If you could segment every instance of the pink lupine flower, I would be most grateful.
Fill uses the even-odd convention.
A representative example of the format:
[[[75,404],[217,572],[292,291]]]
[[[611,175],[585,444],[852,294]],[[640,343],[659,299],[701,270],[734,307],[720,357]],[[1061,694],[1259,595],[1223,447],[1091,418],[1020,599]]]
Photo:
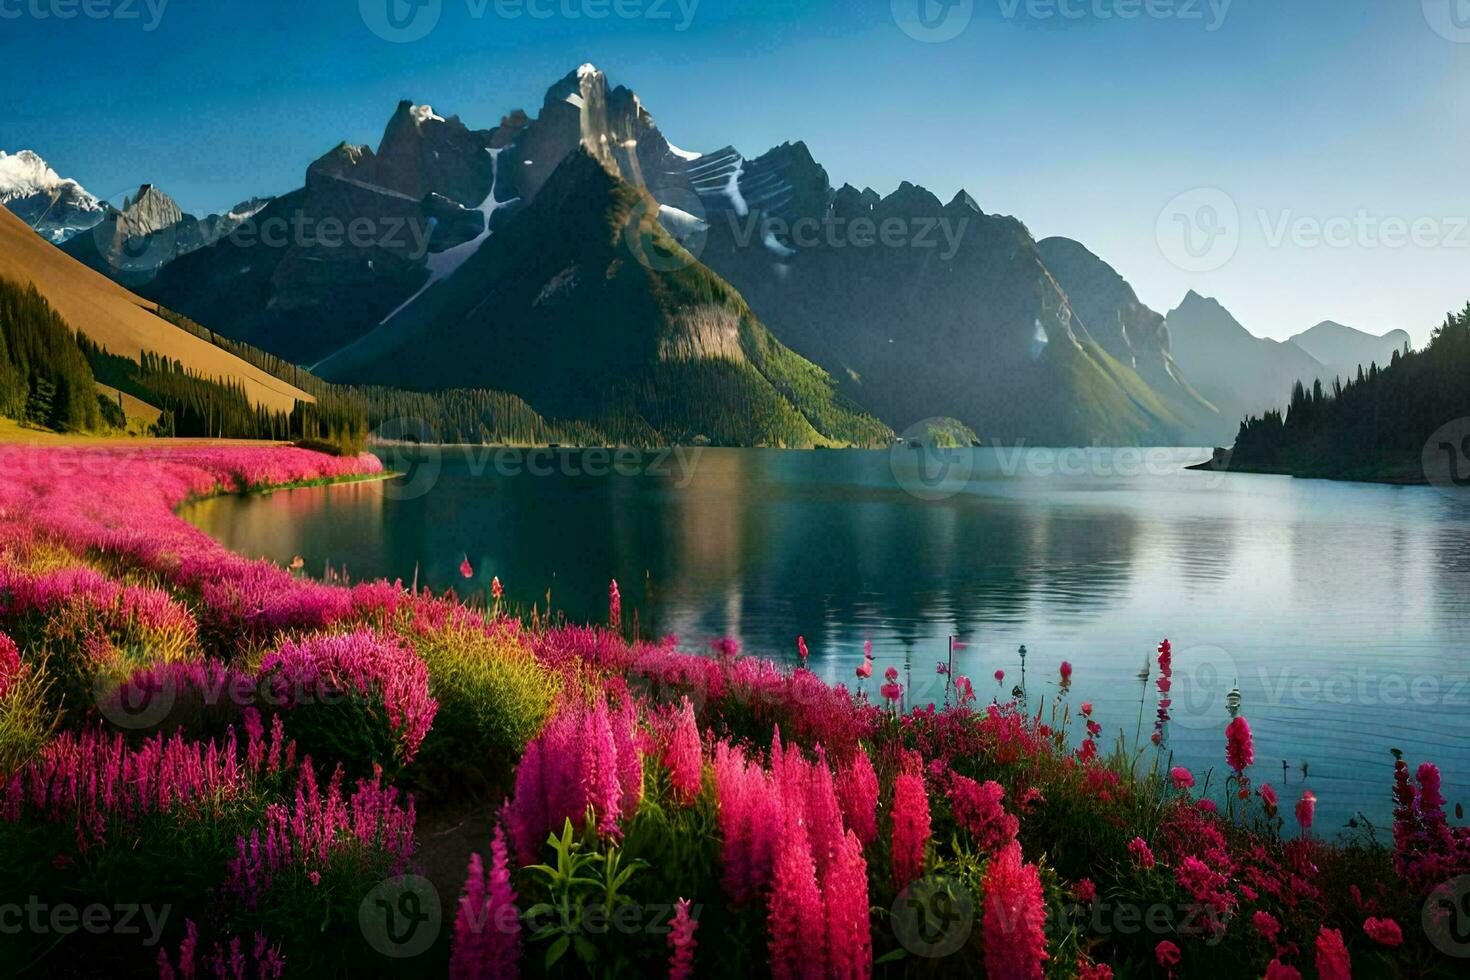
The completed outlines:
[[[671,924],[667,945],[674,951],[669,959],[670,967],[669,980],[690,980],[694,974],[693,965],[694,955],[698,944],[693,935],[700,924],[690,916],[690,900],[680,899],[675,906],[675,914]]]
[[[958,675],[955,680],[955,684],[961,706],[968,701],[974,700],[975,696],[972,684],[969,678],[963,675]]]
[[[1014,839],[1019,830],[1019,820],[1006,812],[1002,804],[1005,789],[993,780],[982,784],[959,774],[950,772],[949,798],[956,823],[967,831],[983,852],[995,852]]]
[[[512,887],[504,831],[497,826],[491,847],[491,868],[487,879],[480,854],[471,854],[466,882],[456,918],[449,973],[454,980],[513,980],[518,977],[521,952],[521,928],[519,914],[515,904],[517,897]]]
[[[1268,963],[1265,975],[1265,980],[1302,980],[1300,971],[1293,966],[1283,963],[1278,959],[1274,958]]]
[[[637,705],[630,699],[625,697],[610,721],[616,747],[618,779],[621,791],[620,810],[630,814],[636,811],[643,798],[643,761],[638,740],[639,723]],[[698,752],[698,737],[696,729],[696,752]]]
[[[798,636],[797,643],[798,654],[802,664],[805,665],[807,661],[809,651],[804,636]]]
[[[212,949],[200,949],[198,928],[192,919],[186,919],[186,936],[179,947],[177,971],[165,948],[159,950],[156,960],[160,978],[171,980],[178,977],[188,980],[243,980],[247,975],[262,980],[277,980],[284,975],[285,959],[279,946],[272,946],[263,934],[256,932],[248,958],[239,936],[215,942]]]
[[[845,832],[842,813],[836,794],[834,780],[823,749],[818,747],[816,761],[806,768],[804,801],[806,821],[819,880],[824,878],[840,846]]]
[[[768,908],[768,931],[772,974],[776,979],[825,976],[826,955],[824,908],[806,830],[796,812],[788,810],[773,871]]]
[[[1238,716],[1231,720],[1226,729],[1227,743],[1227,760],[1230,768],[1238,774],[1251,766],[1254,760],[1253,742],[1249,726],[1244,716]]]
[[[1160,966],[1168,968],[1178,965],[1181,959],[1181,952],[1178,946],[1170,941],[1164,940],[1157,944],[1155,950],[1155,957]]]
[[[674,799],[683,806],[691,806],[700,792],[702,781],[702,759],[700,737],[691,702],[686,695],[682,700],[665,752],[664,763],[670,772]]]
[[[1370,917],[1365,920],[1363,927],[1367,936],[1378,944],[1390,947],[1399,947],[1402,943],[1402,932],[1397,922],[1390,918],[1378,918]]]
[[[1085,904],[1089,904],[1095,901],[1097,896],[1097,891],[1095,883],[1090,878],[1084,878],[1079,881],[1075,888],[1075,893],[1078,901]]]
[[[1315,963],[1319,980],[1352,980],[1351,959],[1340,930],[1327,928],[1322,926],[1315,942]]]
[[[1105,964],[1087,961],[1079,958],[1077,969],[1077,980],[1114,980],[1114,973],[1111,967]]]
[[[1061,680],[1063,684],[1069,683],[1073,672],[1072,664],[1064,660],[1060,665],[1059,671]]]
[[[289,709],[303,703],[330,702],[342,694],[365,697],[381,703],[389,724],[400,741],[399,762],[411,761],[430,728],[438,706],[429,693],[428,668],[411,647],[398,637],[365,629],[343,634],[319,635],[288,641],[261,662],[260,677],[269,685],[277,704]]]
[[[1139,865],[1146,869],[1155,867],[1155,858],[1148,844],[1141,837],[1136,837],[1128,844],[1128,850],[1130,854]]]
[[[1004,670],[998,668],[994,673],[994,677],[998,684],[1003,682],[1005,675]]]
[[[947,676],[950,672],[948,664],[943,661],[939,661],[936,665],[936,674],[942,676]]]
[[[1020,843],[1011,842],[991,861],[986,874],[982,925],[984,938],[986,976],[995,980],[1042,980],[1045,975],[1044,964],[1048,957],[1044,927],[1046,916],[1043,892],[1037,867],[1023,862]]]
[[[1304,790],[1302,795],[1295,807],[1296,819],[1303,830],[1309,830],[1313,823],[1317,798],[1310,790]]]
[[[839,840],[832,859],[822,880],[826,915],[826,942],[829,960],[827,976],[844,980],[861,980],[870,976],[872,968],[872,941],[869,917],[868,878],[861,842],[853,832],[848,831]]]
[[[622,621],[622,601],[617,581],[613,579],[609,588],[609,626],[614,629],[620,629]]]
[[[1268,784],[1262,784],[1257,790],[1267,810],[1268,815],[1274,813],[1278,806],[1279,801],[1276,793],[1273,787]]]
[[[876,840],[878,834],[876,812],[879,793],[878,780],[871,761],[866,752],[859,748],[854,753],[848,766],[839,772],[836,782],[836,791],[846,826],[856,835],[861,844],[866,845]]]
[[[466,579],[470,579],[474,577],[474,571],[467,554],[466,554],[460,566],[459,570],[462,577]]]
[[[872,676],[873,664],[871,660],[865,659],[862,665],[856,668],[856,676],[861,679],[867,679]]]
[[[1281,928],[1279,921],[1267,911],[1257,909],[1252,916],[1252,924],[1256,931],[1274,946],[1279,935]]]
[[[598,832],[615,837],[621,833],[618,821],[636,810],[638,800],[625,797],[624,783],[632,784],[636,762],[627,756],[637,753],[636,740],[622,729],[630,725],[633,715],[625,711],[611,713],[604,697],[598,697],[589,705],[575,700],[562,703],[539,735],[528,744],[517,771],[515,791],[506,812],[507,826],[522,864],[533,864],[549,833],[560,829],[567,819],[580,828],[589,806],[596,816]],[[637,779],[641,788],[641,768]]]
[[[21,658],[18,648],[13,640],[6,633],[0,632],[0,700],[4,700],[14,685],[26,675],[28,668]]]
[[[1194,778],[1190,770],[1184,767],[1175,767],[1170,770],[1170,777],[1174,787],[1178,790],[1183,790],[1194,786],[1195,782]]]
[[[895,887],[901,890],[922,873],[926,845],[931,835],[930,808],[922,777],[904,772],[895,779],[892,814],[893,823],[892,840],[892,868]]]
[[[760,766],[749,763],[742,749],[731,747],[728,741],[721,741],[715,748],[714,770],[724,871],[724,890],[734,903],[741,904],[753,898],[769,881],[781,837],[782,813],[780,795],[772,779]]]
[[[498,576],[492,577],[491,592],[493,599],[497,602],[502,601],[504,594],[503,586]]]

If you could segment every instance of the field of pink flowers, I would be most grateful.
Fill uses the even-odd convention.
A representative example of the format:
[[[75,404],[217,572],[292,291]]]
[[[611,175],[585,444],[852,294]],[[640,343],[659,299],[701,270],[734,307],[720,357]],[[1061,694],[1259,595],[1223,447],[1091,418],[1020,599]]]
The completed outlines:
[[[1000,978],[1460,976],[1470,945],[1470,832],[1451,825],[1433,764],[1400,759],[1391,786],[1394,826],[1330,840],[1313,829],[1314,797],[1284,800],[1256,773],[1248,704],[1220,719],[1220,764],[1214,779],[1169,765],[1171,647],[1163,640],[1154,658],[1155,727],[1143,746],[1113,742],[1085,698],[1086,665],[1063,665],[1057,693],[1037,702],[980,703],[968,678],[950,677],[946,704],[910,706],[892,668],[868,698],[869,658],[847,689],[716,641],[705,651],[628,635],[615,582],[605,626],[511,616],[498,590],[471,604],[390,583],[329,584],[231,553],[173,513],[192,496],[376,474],[380,464],[286,448],[0,449],[0,948],[6,973],[236,978],[322,975],[903,977],[964,975]],[[444,814],[466,816],[472,845],[457,852],[433,828]]]

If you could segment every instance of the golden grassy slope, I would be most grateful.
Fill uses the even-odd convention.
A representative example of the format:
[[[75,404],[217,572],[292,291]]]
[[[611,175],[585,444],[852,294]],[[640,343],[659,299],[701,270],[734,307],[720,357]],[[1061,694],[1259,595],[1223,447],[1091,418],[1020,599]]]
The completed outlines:
[[[0,274],[22,284],[33,283],[72,328],[83,333],[113,353],[135,358],[146,349],[181,362],[185,367],[209,378],[227,378],[239,381],[251,399],[274,410],[291,411],[295,401],[314,401],[314,397],[156,316],[148,302],[78,262],[42,238],[7,210],[0,206]]]

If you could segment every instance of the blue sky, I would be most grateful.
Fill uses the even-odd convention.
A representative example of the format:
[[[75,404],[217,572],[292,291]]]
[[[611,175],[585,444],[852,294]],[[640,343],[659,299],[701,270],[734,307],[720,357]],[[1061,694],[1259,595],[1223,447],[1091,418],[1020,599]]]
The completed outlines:
[[[1470,198],[1464,169],[1470,135],[1470,0],[893,0],[521,0],[391,0],[434,26],[423,38],[396,44],[374,33],[390,0],[0,0],[0,149],[33,149],[98,195],[114,199],[150,180],[197,213],[298,186],[307,165],[341,139],[375,145],[397,100],[407,97],[486,128],[515,107],[534,110],[550,82],[587,60],[637,91],[673,143],[697,151],[732,144],[751,156],[788,139],[804,139],[834,180],[889,192],[907,178],[947,199],[962,186],[987,210],[1019,216],[1035,234],[1076,237],[1118,268],[1152,307],[1166,313],[1191,288],[1218,297],[1254,332],[1285,338],[1327,317],[1374,331],[1404,326],[1419,343],[1446,310],[1470,300]],[[917,40],[919,2],[948,41]]]

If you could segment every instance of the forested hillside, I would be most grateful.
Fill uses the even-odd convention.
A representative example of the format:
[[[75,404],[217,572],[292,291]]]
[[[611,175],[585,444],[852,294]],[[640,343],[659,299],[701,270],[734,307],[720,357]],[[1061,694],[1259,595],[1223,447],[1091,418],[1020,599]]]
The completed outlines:
[[[95,430],[102,421],[93,376],[70,328],[32,284],[24,286],[0,276],[0,415],[16,418],[59,431]]]
[[[1442,426],[1457,419],[1470,418],[1470,306],[1448,316],[1424,350],[1395,354],[1387,367],[1360,369],[1354,379],[1325,386],[1319,381],[1310,390],[1298,382],[1285,413],[1274,411],[1244,420],[1237,437],[1230,468],[1349,478],[1423,481],[1422,455],[1427,440]]]

